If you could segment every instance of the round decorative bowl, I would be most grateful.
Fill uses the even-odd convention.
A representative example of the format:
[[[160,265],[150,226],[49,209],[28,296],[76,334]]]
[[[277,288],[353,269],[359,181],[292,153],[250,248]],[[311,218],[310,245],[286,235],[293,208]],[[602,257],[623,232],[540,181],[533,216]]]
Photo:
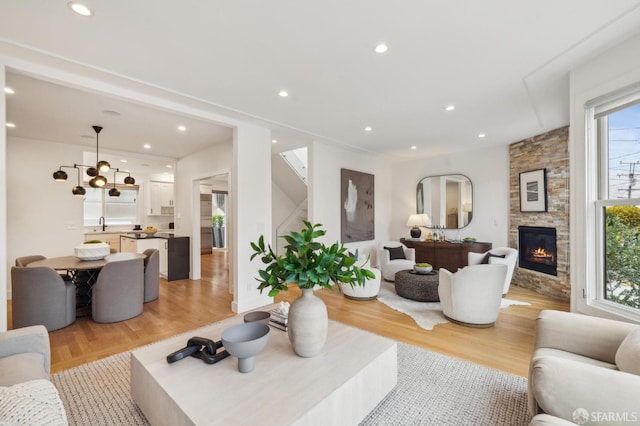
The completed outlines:
[[[75,254],[80,260],[98,260],[103,259],[110,254],[110,248],[109,244],[102,242],[86,242],[79,245],[74,248]]]
[[[250,322],[230,327],[222,332],[221,339],[224,347],[230,355],[238,358],[238,370],[242,373],[248,373],[254,370],[255,364],[255,356],[264,349],[267,343],[270,329],[267,324],[260,322]]]
[[[145,231],[147,230],[143,231],[147,236],[151,236],[157,233],[157,230],[151,231]]]
[[[256,322],[261,322],[267,324],[269,324],[268,323],[270,319],[270,313],[265,311],[255,311],[253,312],[247,313],[244,317],[244,321],[245,323]]]
[[[430,273],[433,269],[432,265],[428,264],[417,264],[415,265],[414,266],[414,271],[418,274],[426,274]]]

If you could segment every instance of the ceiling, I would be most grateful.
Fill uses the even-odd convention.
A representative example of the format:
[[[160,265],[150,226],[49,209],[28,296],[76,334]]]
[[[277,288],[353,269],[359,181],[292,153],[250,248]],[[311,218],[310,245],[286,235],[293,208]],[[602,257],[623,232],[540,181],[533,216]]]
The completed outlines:
[[[316,139],[390,157],[394,161],[512,143],[569,124],[569,71],[640,32],[640,0],[527,0],[523,1],[499,0],[406,1],[369,0],[309,2],[289,0],[198,1],[83,1],[95,14],[82,18],[71,11],[66,0],[25,0],[0,2],[0,42],[82,64],[215,106],[236,116],[245,117],[271,127],[274,139],[301,141]],[[16,123],[9,135],[91,145],[92,124],[105,126],[99,138],[104,149],[159,157],[159,165],[232,137],[230,128],[169,112],[10,73],[6,81],[15,85],[16,94],[8,96],[8,120]],[[389,46],[387,53],[377,54],[373,49],[381,41]],[[188,128],[185,133],[175,130],[180,123]],[[283,89],[290,94],[285,99],[277,95]],[[152,145],[151,151],[140,147],[147,142]],[[117,111],[120,115],[109,115],[103,111]]]

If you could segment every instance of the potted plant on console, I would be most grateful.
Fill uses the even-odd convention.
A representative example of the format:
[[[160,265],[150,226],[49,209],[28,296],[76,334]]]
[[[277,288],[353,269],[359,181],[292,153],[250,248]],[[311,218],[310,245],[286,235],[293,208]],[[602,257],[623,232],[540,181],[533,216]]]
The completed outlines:
[[[273,297],[281,291],[288,291],[288,284],[296,284],[302,291],[302,295],[293,302],[289,311],[288,326],[288,335],[295,353],[303,357],[312,357],[320,353],[326,340],[328,324],[328,316],[326,307],[323,301],[314,295],[313,290],[315,286],[332,289],[334,284],[342,283],[352,285],[363,285],[367,279],[375,278],[370,270],[356,266],[357,252],[355,257],[350,256],[344,246],[337,242],[329,247],[315,240],[327,233],[319,227],[323,226],[304,221],[305,228],[298,232],[293,232],[282,237],[286,240],[285,253],[278,256],[274,253],[270,245],[265,246],[264,237],[260,236],[257,243],[252,242],[251,246],[254,252],[251,257],[251,261],[258,255],[267,268],[259,270],[259,291],[269,289],[268,296]]]

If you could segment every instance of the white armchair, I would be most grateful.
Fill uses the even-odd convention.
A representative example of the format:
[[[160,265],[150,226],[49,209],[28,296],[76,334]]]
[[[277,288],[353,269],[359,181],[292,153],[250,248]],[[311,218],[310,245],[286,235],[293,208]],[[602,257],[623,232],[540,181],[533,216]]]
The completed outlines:
[[[361,264],[362,260],[358,259],[355,264],[369,270],[376,276],[372,279],[367,279],[363,286],[356,284],[352,286],[348,284],[340,283],[339,284],[340,289],[346,298],[357,300],[372,300],[377,298],[380,289],[381,277],[381,270],[371,267],[369,259],[363,264]]]
[[[499,265],[483,264],[479,265],[468,266],[453,273],[443,268],[439,269],[439,281],[438,292],[443,313],[449,320],[463,325],[475,327],[489,327],[493,326],[498,316],[501,303],[503,285],[507,271],[507,265]]]
[[[394,282],[396,272],[403,270],[413,269],[415,262],[415,249],[406,247],[403,243],[395,241],[386,242],[380,243],[378,247],[378,257],[383,278],[388,281]]]
[[[507,247],[496,247],[484,253],[480,253],[468,252],[468,265],[476,265],[484,263],[495,264],[504,264],[508,268],[503,287],[502,295],[506,295],[509,289],[515,267],[518,257],[518,250]]]

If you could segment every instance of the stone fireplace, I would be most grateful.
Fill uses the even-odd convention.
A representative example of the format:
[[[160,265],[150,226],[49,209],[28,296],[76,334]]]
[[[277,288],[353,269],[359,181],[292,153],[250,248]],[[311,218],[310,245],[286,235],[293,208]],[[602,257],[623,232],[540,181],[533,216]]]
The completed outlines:
[[[519,261],[513,276],[512,285],[533,289],[537,292],[565,302],[570,299],[571,288],[569,274],[569,172],[568,135],[570,130],[567,126],[509,145],[510,167],[510,204],[509,227],[509,246],[519,249]],[[520,201],[519,179],[520,173],[526,172],[546,168],[547,211],[537,212],[521,212]],[[520,229],[537,231],[532,236],[530,232],[527,240],[521,240]],[[530,248],[529,244],[538,246]]]
[[[557,236],[555,228],[541,227],[519,226],[518,229],[519,267],[551,275],[557,276]]]

